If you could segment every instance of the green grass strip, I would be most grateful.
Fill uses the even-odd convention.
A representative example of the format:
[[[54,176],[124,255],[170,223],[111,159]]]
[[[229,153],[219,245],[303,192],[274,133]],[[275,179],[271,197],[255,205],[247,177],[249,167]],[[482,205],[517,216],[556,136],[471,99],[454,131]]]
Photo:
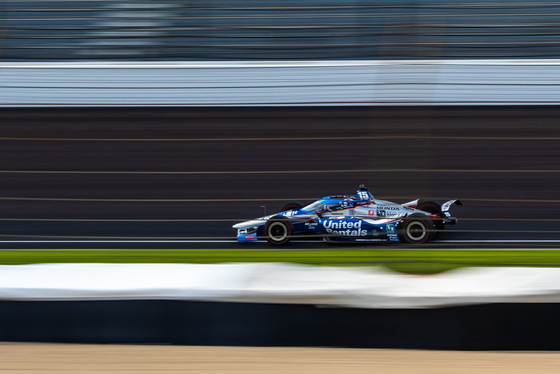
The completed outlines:
[[[281,262],[307,264],[347,266],[382,265],[401,272],[421,274],[430,274],[467,266],[516,266],[553,267],[560,266],[560,250],[489,250],[397,249],[382,249],[329,248],[325,249],[196,249],[118,250],[0,250],[0,264],[59,263],[194,263],[203,264],[241,262]]]

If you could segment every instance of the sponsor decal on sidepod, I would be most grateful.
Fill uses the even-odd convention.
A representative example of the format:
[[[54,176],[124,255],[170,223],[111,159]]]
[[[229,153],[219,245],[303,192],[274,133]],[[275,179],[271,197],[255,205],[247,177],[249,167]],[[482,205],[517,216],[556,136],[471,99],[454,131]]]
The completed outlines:
[[[322,224],[328,234],[344,236],[367,236],[367,230],[362,230],[362,221],[349,222],[347,221],[343,221],[326,220]]]

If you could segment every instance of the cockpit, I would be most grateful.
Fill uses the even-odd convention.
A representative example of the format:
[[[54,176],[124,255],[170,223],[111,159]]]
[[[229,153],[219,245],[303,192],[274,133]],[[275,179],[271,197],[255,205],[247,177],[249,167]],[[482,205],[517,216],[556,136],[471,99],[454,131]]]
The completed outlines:
[[[351,202],[329,199],[322,199],[309,204],[301,209],[310,212],[322,212],[335,211],[345,209],[351,207]]]

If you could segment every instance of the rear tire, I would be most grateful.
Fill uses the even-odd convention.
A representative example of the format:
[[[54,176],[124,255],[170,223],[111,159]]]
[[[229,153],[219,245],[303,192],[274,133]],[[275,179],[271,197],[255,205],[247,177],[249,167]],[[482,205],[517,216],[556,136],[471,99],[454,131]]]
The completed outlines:
[[[418,205],[417,205],[416,209],[424,211],[433,214],[441,214],[441,206],[442,206],[441,202],[433,200],[420,200]]]
[[[277,216],[269,219],[265,225],[264,231],[266,239],[270,244],[278,246],[281,245],[285,245],[289,242],[293,232],[292,226],[288,219],[281,216]]]
[[[433,222],[434,229],[432,233],[432,239],[435,239],[444,228],[443,220],[445,216],[442,214],[441,207],[442,206],[441,202],[433,200],[420,200],[418,206],[415,208],[427,212],[431,214],[437,215],[438,219],[432,219],[432,224]]]
[[[403,241],[404,241],[410,244],[422,244],[428,242],[431,238],[433,231],[433,225],[430,220],[423,215],[418,214],[414,214],[406,218],[399,230],[399,233]]]

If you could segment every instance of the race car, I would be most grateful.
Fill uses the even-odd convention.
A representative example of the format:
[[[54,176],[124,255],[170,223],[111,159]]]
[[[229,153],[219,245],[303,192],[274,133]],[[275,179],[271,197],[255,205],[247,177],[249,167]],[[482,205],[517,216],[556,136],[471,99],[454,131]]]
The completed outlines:
[[[364,185],[360,185],[356,195],[336,195],[324,197],[306,206],[296,202],[291,202],[285,205],[281,212],[236,224],[232,227],[237,230],[237,242],[253,242],[264,236],[269,243],[276,246],[288,244],[292,238],[308,236],[321,238],[326,242],[358,243],[377,242],[405,242],[411,244],[423,244],[434,238],[447,225],[454,225],[458,220],[450,214],[449,208],[454,204],[462,205],[459,200],[450,200],[442,204],[438,201],[418,199],[402,204],[376,199]]]

